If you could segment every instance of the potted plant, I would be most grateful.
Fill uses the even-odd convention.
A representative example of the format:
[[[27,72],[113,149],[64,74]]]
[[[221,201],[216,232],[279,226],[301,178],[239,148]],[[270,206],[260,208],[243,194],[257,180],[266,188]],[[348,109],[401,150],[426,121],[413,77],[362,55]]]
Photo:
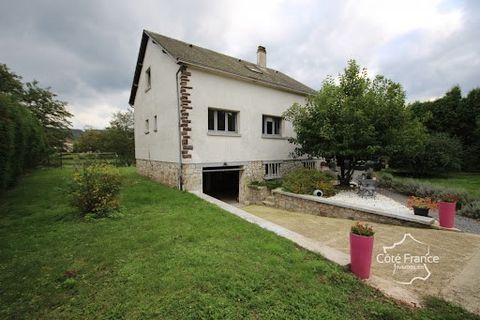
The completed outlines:
[[[371,264],[372,258],[374,238],[374,232],[371,226],[359,222],[351,227],[350,238],[350,260],[351,258],[350,270],[361,279],[368,279],[370,275]]]
[[[424,198],[420,197],[410,196],[407,201],[407,207],[412,208],[413,208],[414,214],[416,215],[428,217],[429,210],[432,209],[436,208],[436,204],[432,199],[428,197]]]
[[[453,228],[455,225],[456,203],[460,200],[458,196],[451,194],[445,193],[447,194],[442,194],[438,196],[438,200],[439,220],[440,226],[447,228]]]

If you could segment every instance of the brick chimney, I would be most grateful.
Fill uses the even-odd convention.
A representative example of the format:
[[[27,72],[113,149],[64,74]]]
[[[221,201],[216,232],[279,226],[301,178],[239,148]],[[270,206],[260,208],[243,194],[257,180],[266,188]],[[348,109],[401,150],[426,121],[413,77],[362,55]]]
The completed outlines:
[[[261,67],[266,68],[266,48],[262,46],[258,46],[257,53],[257,65]]]

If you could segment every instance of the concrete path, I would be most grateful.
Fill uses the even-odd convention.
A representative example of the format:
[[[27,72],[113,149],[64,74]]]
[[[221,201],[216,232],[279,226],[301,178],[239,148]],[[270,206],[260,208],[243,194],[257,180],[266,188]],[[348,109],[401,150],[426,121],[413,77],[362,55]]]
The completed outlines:
[[[372,263],[372,281],[379,285],[384,281],[386,286],[390,286],[390,289],[411,291],[419,295],[430,295],[440,297],[459,304],[472,312],[480,314],[480,236],[466,233],[428,229],[395,226],[375,223],[370,223],[376,231],[375,237],[374,256]],[[349,254],[349,230],[354,221],[348,220],[322,217],[301,213],[291,212],[264,206],[245,206],[243,210],[261,218],[339,251],[345,254]],[[399,256],[404,257],[433,257],[438,256],[438,263],[432,260],[425,262],[411,261],[397,264],[385,262],[386,252],[391,257]]]

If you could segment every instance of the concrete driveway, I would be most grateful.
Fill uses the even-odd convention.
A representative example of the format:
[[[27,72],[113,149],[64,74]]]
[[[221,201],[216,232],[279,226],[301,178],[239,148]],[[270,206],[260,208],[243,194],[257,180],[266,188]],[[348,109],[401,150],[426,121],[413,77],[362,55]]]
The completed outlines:
[[[480,314],[480,235],[457,232],[428,229],[396,226],[374,223],[370,223],[376,232],[372,265],[372,274],[394,282],[399,286],[422,295],[430,295],[440,297],[459,304],[472,312]],[[343,252],[349,254],[349,231],[353,221],[349,220],[323,217],[301,213],[291,212],[270,207],[253,205],[241,208],[248,212]]]

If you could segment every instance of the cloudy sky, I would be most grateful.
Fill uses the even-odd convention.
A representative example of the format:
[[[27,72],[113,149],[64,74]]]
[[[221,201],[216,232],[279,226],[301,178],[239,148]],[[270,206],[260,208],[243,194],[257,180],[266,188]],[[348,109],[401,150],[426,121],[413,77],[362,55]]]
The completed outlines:
[[[129,92],[143,28],[247,60],[256,61],[256,47],[263,44],[267,49],[267,62],[270,67],[281,70],[315,89],[319,88],[327,75],[336,75],[342,71],[348,59],[354,58],[372,74],[380,73],[402,84],[407,92],[408,101],[425,100],[440,96],[454,85],[459,84],[464,92],[480,85],[480,1],[403,0],[399,1],[372,0],[360,1],[276,0],[230,0],[108,1],[96,0],[74,1],[58,0],[14,1],[0,0],[0,63],[5,63],[27,81],[38,79],[43,86],[50,86],[69,106],[74,115],[73,123],[75,128],[82,128],[87,125],[102,129],[114,111],[127,109]]]

